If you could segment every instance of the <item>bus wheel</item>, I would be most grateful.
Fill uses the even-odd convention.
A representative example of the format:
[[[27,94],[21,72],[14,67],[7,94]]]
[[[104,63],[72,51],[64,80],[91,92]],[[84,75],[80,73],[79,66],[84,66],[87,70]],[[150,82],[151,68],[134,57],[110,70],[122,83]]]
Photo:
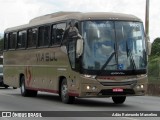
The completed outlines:
[[[68,95],[68,91],[67,80],[65,79],[64,78],[61,84],[61,98],[62,102],[63,102],[67,104],[72,104],[74,102],[75,98],[74,96],[70,96]]]
[[[112,99],[115,104],[123,104],[125,102],[126,98],[126,96],[116,96],[112,97]]]
[[[25,79],[23,75],[21,78],[21,83],[20,87],[21,91],[21,95],[25,97],[30,96],[32,97],[37,96],[37,91],[31,90],[26,89],[25,83]]]
[[[8,89],[9,86],[8,85],[4,85],[5,89]]]

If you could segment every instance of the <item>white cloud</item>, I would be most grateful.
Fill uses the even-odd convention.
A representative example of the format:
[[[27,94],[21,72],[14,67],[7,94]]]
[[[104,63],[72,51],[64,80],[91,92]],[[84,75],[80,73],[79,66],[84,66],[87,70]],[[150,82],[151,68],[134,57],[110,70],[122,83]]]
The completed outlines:
[[[145,17],[145,1],[147,0],[0,0],[0,12],[1,10],[0,21],[1,25],[0,26],[0,33],[2,33],[6,28],[19,25],[28,23],[30,19],[31,19],[38,16],[48,14],[59,11],[70,11],[91,12],[115,12],[131,14],[135,15],[140,18],[144,21]],[[159,17],[160,10],[158,5],[160,4],[160,0],[150,0],[150,33],[151,41],[157,37],[160,37],[160,27],[157,26],[159,26],[160,16]]]
[[[34,11],[38,11],[38,10],[37,6],[33,4],[34,5],[29,5],[24,3],[26,2],[19,0],[2,0],[0,3],[0,9],[1,13],[0,20],[3,24],[1,25],[0,30],[1,31],[7,28],[8,27],[19,25],[27,23],[31,16],[34,15],[35,12],[31,13],[31,12],[34,8]]]
[[[160,9],[159,4],[160,6],[160,0],[150,0],[150,32],[151,40],[156,39],[154,38],[160,37],[160,26],[159,28],[160,24]]]

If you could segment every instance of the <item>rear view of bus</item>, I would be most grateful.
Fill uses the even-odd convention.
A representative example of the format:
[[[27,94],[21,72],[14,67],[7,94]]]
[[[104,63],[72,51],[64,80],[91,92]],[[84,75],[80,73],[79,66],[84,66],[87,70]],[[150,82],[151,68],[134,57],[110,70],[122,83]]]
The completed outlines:
[[[61,99],[64,103],[73,103],[76,97],[82,98],[89,97],[112,97],[114,103],[119,104],[124,103],[126,96],[145,95],[147,88],[147,62],[148,46],[142,22],[139,18],[131,15],[111,13],[67,13],[58,13],[40,17],[32,20],[29,24],[23,26],[7,29],[5,33],[5,41],[7,41],[9,35],[13,33],[22,33],[19,31],[26,31],[25,41],[23,45],[23,49],[15,48],[10,50],[7,44],[11,42],[5,42],[6,47],[4,53],[4,73],[5,83],[11,86],[20,87],[22,96],[36,96],[38,91],[43,91],[56,93],[60,95]],[[28,34],[30,34],[30,29],[36,29],[37,34],[33,33],[36,39],[35,46],[31,47],[27,44],[29,39]],[[42,30],[41,29],[46,27],[47,25],[46,34],[41,35]],[[58,40],[58,44],[55,44],[54,40]],[[44,38],[48,38],[46,43]],[[15,43],[18,39],[16,37]],[[20,44],[14,43],[18,46]],[[17,57],[15,59],[11,56]],[[66,25],[66,28],[62,27]],[[44,42],[41,41],[42,38]],[[45,43],[45,46],[42,45]]]

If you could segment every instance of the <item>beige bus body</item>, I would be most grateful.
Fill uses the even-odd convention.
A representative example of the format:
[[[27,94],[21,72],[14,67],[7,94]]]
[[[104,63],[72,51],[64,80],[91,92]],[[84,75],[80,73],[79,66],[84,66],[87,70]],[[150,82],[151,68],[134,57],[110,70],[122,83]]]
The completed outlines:
[[[64,79],[66,79],[68,88],[67,92],[68,96],[81,97],[106,97],[121,96],[125,96],[144,95],[146,91],[147,87],[147,74],[131,75],[127,75],[97,76],[81,74],[79,72],[75,71],[71,68],[70,62],[68,56],[67,49],[65,45],[58,45],[60,46],[42,47],[38,47],[31,49],[28,48],[22,49],[4,50],[4,81],[7,85],[15,87],[21,87],[21,79],[23,75],[25,78],[25,87],[29,90],[50,92],[59,94],[61,90],[61,84]],[[56,13],[36,18],[30,21],[29,24],[24,25],[7,29],[4,33],[9,33],[15,31],[17,32],[24,29],[47,24],[52,24],[73,19],[80,21],[91,20],[106,20],[115,21],[113,20],[120,21],[131,21],[142,22],[139,18],[131,15],[112,13],[90,13],[68,12],[59,12],[61,13]]]

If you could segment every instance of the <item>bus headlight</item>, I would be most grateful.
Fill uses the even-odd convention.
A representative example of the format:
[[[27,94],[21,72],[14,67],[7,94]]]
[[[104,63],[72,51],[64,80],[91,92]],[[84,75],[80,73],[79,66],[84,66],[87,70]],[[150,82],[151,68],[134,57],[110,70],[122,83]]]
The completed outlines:
[[[144,85],[141,85],[141,89],[145,88],[144,87]]]
[[[86,89],[89,90],[90,88],[90,86],[87,86]]]
[[[138,84],[137,89],[140,89],[140,86]]]
[[[95,79],[96,77],[96,75],[90,75],[84,74],[83,76],[87,78],[91,78]]]
[[[139,86],[138,84],[137,89],[144,89],[144,85],[142,84],[140,85]]]
[[[85,73],[84,77],[89,78],[92,76],[90,75],[86,75]]]
[[[93,85],[92,90],[96,90],[96,86],[94,86]]]
[[[95,86],[91,86],[87,85],[86,88],[87,90],[96,91],[97,89],[97,87]]]

